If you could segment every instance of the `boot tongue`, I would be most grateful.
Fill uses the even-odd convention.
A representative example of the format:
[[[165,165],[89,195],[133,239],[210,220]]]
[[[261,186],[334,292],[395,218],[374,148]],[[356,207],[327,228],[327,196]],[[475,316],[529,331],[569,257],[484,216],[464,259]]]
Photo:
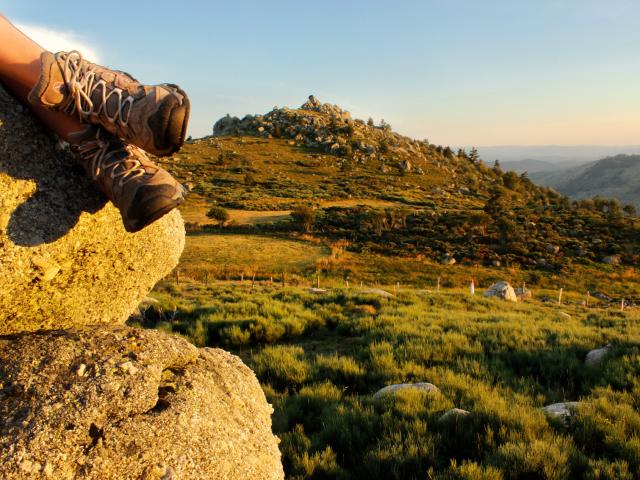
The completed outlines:
[[[102,106],[103,98],[103,89],[101,88],[96,88],[93,93],[91,97],[93,104],[93,111],[97,113],[100,108],[104,109],[101,111],[105,112],[108,117],[117,119],[117,113],[120,106],[119,96],[115,93],[111,94],[111,90],[107,89],[104,93],[104,97],[108,97],[106,105]]]

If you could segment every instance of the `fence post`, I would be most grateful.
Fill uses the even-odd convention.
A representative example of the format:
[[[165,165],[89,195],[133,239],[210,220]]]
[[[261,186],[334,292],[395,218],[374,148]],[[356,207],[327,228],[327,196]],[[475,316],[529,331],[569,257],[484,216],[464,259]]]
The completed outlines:
[[[558,305],[560,305],[562,304],[562,300],[563,288],[561,287],[559,291],[558,300]]]
[[[252,279],[251,290],[253,290],[255,286],[255,276],[256,276],[255,272],[253,272]]]
[[[441,277],[439,275],[437,278],[437,287],[436,289],[438,293],[440,290]]]

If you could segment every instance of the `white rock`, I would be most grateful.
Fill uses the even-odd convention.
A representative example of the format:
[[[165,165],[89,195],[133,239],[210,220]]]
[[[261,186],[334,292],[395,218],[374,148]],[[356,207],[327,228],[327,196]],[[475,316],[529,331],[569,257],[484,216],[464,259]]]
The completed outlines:
[[[388,395],[392,395],[396,393],[401,390],[409,389],[418,390],[430,393],[439,391],[438,387],[430,383],[421,382],[419,383],[413,383],[397,384],[391,385],[384,387],[378,391],[373,395],[373,399],[376,400]]]
[[[545,414],[550,417],[567,423],[573,414],[579,402],[571,401],[573,402],[563,402],[551,404],[544,407],[542,409]]]
[[[446,421],[452,418],[459,419],[457,418],[462,418],[467,416],[471,413],[470,412],[466,410],[457,408],[452,408],[446,412],[439,418],[438,422]]]
[[[485,297],[497,297],[507,301],[515,302],[519,301],[513,288],[509,283],[505,281],[501,281],[494,284],[489,287],[489,288],[484,294]]]
[[[363,294],[375,295],[383,297],[388,298],[394,297],[394,295],[389,292],[386,291],[381,289],[367,289],[360,292]]]
[[[608,354],[611,349],[611,345],[607,343],[607,345],[598,349],[591,350],[586,356],[585,361],[585,365],[594,366],[600,364]]]

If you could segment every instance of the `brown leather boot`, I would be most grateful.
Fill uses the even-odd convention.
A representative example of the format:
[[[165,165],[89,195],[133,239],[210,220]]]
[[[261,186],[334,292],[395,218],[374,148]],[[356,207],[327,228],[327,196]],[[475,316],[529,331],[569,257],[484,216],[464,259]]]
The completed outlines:
[[[75,134],[71,149],[77,156],[79,161],[100,189],[120,211],[125,228],[129,232],[137,232],[169,212],[183,202],[186,192],[185,188],[166,171],[151,162],[140,148],[127,144],[99,127],[91,126],[86,131]]]
[[[45,52],[41,55],[41,76],[29,95],[29,101],[33,104],[72,115],[77,115],[81,122],[99,125],[114,135],[157,156],[172,155],[184,144],[190,108],[190,103],[185,92],[172,83],[153,86],[143,85],[125,72],[115,71],[83,60],[79,51],[55,53]]]

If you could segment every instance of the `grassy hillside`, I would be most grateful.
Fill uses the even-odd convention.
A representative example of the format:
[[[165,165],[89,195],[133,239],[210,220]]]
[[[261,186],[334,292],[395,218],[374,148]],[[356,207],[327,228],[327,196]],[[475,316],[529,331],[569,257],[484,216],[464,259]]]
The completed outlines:
[[[243,120],[227,117],[215,124],[217,135],[189,142],[179,154],[162,163],[191,188],[191,193],[182,209],[190,232],[201,234],[262,235],[282,239],[322,242],[324,248],[349,254],[418,259],[436,264],[452,258],[459,264],[477,268],[499,266],[538,272],[539,279],[600,267],[603,257],[617,256],[624,265],[636,265],[640,259],[638,218],[622,211],[616,202],[572,202],[551,190],[535,186],[526,176],[484,165],[475,152],[458,151],[397,135],[389,126],[355,120],[338,107],[312,99],[299,109],[276,109],[263,116],[247,116]],[[220,228],[205,215],[214,205],[228,210],[229,220]],[[349,269],[334,261],[321,266],[324,274],[340,278],[351,274]],[[291,210],[310,207],[308,223],[292,221]],[[186,259],[195,258],[188,252],[202,244],[204,237],[188,241]],[[272,274],[273,262],[265,266],[257,262],[252,269]],[[190,259],[184,267],[194,266]],[[306,273],[299,269],[292,273]]]

